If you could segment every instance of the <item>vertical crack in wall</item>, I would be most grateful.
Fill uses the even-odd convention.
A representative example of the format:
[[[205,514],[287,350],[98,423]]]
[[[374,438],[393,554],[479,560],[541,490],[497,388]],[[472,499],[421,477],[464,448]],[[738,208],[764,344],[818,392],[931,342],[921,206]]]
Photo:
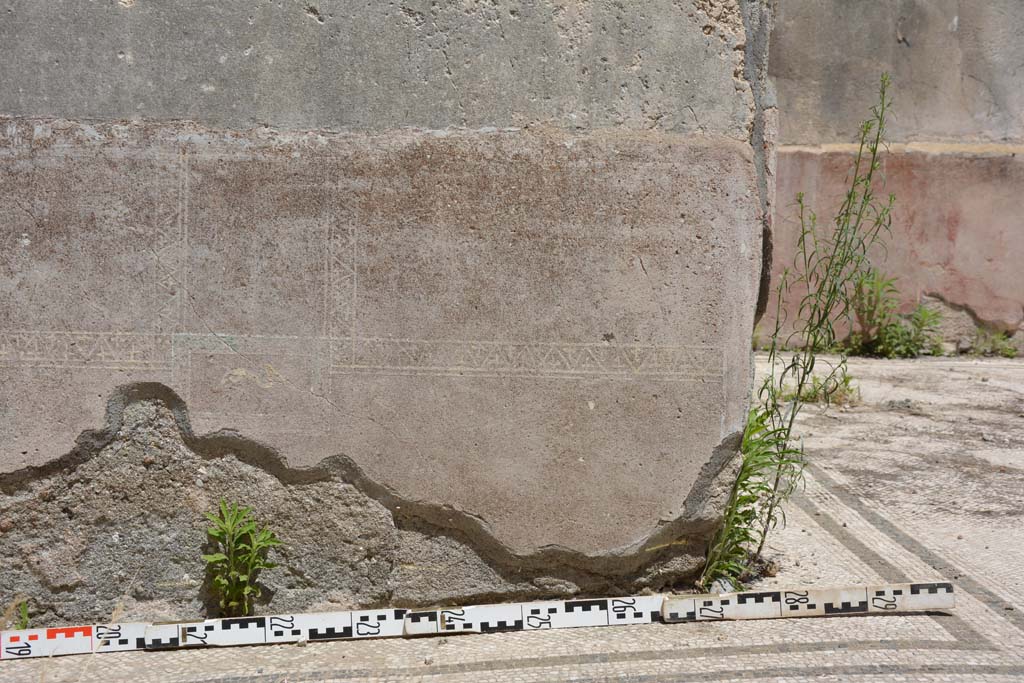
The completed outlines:
[[[746,45],[745,76],[750,85],[754,102],[754,114],[750,134],[757,174],[757,185],[762,215],[762,269],[755,318],[755,324],[766,310],[769,296],[773,249],[771,210],[774,199],[774,143],[777,113],[774,94],[768,75],[770,38],[773,22],[776,0],[749,0],[742,4],[743,20],[747,36]]]

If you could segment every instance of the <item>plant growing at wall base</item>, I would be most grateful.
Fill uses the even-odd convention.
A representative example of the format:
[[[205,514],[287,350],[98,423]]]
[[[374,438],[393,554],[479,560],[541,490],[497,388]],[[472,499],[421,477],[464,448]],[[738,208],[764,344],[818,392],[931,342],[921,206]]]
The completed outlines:
[[[251,509],[221,500],[218,514],[207,513],[206,517],[213,524],[206,532],[216,551],[202,556],[207,565],[212,593],[218,598],[219,607],[225,616],[244,616],[250,613],[252,602],[260,597],[261,590],[257,582],[259,574],[262,570],[274,568],[276,564],[267,560],[269,549],[282,545],[271,529],[259,526],[253,517]]]
[[[713,580],[720,579],[738,589],[751,569],[750,550],[758,544],[759,523],[762,503],[773,495],[770,477],[765,476],[783,457],[797,460],[803,456],[798,449],[794,449],[784,442],[785,436],[784,430],[772,428],[762,406],[756,406],[749,411],[741,444],[742,457],[739,471],[731,489],[723,523],[712,540],[700,583],[706,589]]]
[[[874,268],[868,268],[855,279],[851,300],[851,308],[857,332],[853,333],[847,348],[853,353],[868,355],[882,336],[886,327],[892,324],[898,305],[898,291],[895,284],[895,278],[889,278],[884,276]]]
[[[722,527],[709,544],[706,564],[699,582],[705,589],[718,579],[738,588],[761,556],[770,531],[785,521],[783,505],[802,482],[805,461],[802,442],[794,434],[794,424],[815,382],[815,369],[823,369],[817,378],[820,399],[827,406],[846,373],[845,354],[834,364],[819,358],[819,353],[839,346],[833,320],[845,320],[852,325],[854,293],[869,269],[867,251],[889,233],[894,196],[878,201],[873,188],[890,103],[888,97],[889,77],[881,76],[878,105],[872,108],[872,116],[860,126],[859,143],[849,187],[830,227],[819,226],[815,213],[806,206],[802,193],[796,197],[801,230],[793,266],[784,270],[775,292],[775,328],[769,340],[768,371],[758,391],[757,400],[748,417],[742,442],[740,471],[729,497]],[[800,297],[792,334],[785,335],[784,299],[794,294]]]
[[[895,278],[887,278],[874,268],[867,268],[855,281],[850,304],[855,330],[840,348],[851,354],[891,358],[915,358],[925,353],[937,354],[941,351],[938,329],[942,316],[938,311],[919,304],[910,315],[898,315],[899,294]]]
[[[1009,337],[1005,333],[988,330],[981,328],[976,331],[970,353],[971,355],[988,356],[998,356],[1006,358],[1016,358],[1019,352]]]
[[[915,358],[925,353],[935,353],[941,350],[938,335],[938,327],[941,320],[941,313],[919,304],[910,315],[900,317],[884,328],[877,348],[879,356],[887,358]]]
[[[16,630],[25,630],[29,628],[30,619],[28,609],[28,601],[22,601],[18,607],[18,619],[15,626]]]

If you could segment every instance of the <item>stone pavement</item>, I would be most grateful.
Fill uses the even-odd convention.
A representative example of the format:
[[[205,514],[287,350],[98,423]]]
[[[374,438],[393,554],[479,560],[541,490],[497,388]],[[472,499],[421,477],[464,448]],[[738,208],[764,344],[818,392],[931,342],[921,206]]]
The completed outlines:
[[[823,413],[810,409],[802,420],[810,462],[806,488],[789,506],[787,527],[772,538],[769,553],[781,566],[778,576],[762,580],[757,586],[830,585],[882,581],[951,580],[958,589],[958,608],[950,614],[658,625],[401,640],[386,640],[153,653],[131,653],[7,662],[0,667],[0,679],[7,683],[95,681],[238,683],[271,683],[325,681],[433,681],[448,683],[491,681],[624,681],[635,682],[764,680],[771,681],[1024,681],[1024,376],[1024,361],[939,359],[915,361],[853,361],[850,368],[862,391],[862,404]]]

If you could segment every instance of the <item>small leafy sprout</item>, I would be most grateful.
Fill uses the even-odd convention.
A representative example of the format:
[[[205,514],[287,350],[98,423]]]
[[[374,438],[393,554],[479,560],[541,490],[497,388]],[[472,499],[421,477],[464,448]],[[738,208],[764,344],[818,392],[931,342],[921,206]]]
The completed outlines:
[[[224,616],[245,616],[250,613],[252,602],[260,597],[262,591],[256,581],[261,570],[275,568],[276,564],[267,560],[267,555],[270,549],[282,544],[271,530],[265,527],[259,528],[250,508],[221,500],[219,514],[207,513],[206,517],[212,524],[207,533],[216,552],[203,555],[210,577],[212,592],[218,599],[219,606]]]
[[[1004,333],[981,328],[977,330],[970,352],[971,355],[986,356],[1000,356],[1006,358],[1015,358],[1018,354],[1018,350],[1008,336]]]
[[[842,368],[839,374],[832,374],[824,378],[818,375],[811,376],[809,385],[805,384],[803,392],[798,398],[795,389],[789,386],[784,387],[780,397],[781,402],[790,402],[798,399],[805,404],[812,403],[844,407],[858,405],[861,400],[861,392],[853,377],[846,369]]]
[[[16,623],[16,630],[24,630],[29,628],[29,621],[28,602],[23,600],[18,607],[18,619]]]

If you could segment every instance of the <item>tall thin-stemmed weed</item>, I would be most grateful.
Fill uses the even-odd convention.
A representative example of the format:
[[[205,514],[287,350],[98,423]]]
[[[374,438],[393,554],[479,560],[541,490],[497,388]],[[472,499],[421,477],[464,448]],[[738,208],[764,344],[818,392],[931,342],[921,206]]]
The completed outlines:
[[[795,421],[814,382],[825,389],[818,396],[827,405],[846,373],[846,357],[842,353],[835,363],[819,358],[820,353],[837,347],[836,320],[851,325],[856,288],[870,268],[867,252],[888,234],[894,197],[879,202],[873,189],[890,101],[888,97],[889,77],[882,75],[878,103],[859,131],[859,143],[848,190],[831,226],[820,227],[815,213],[806,206],[802,192],[796,200],[801,230],[793,266],[784,269],[775,292],[775,326],[768,345],[768,371],[758,391],[756,403],[750,412],[743,438],[741,468],[727,504],[723,525],[711,542],[700,584],[705,588],[718,579],[738,587],[762,555],[770,531],[785,521],[783,505],[802,482],[805,463],[802,441],[794,434]],[[784,300],[793,293],[800,296],[791,334],[785,335]]]

